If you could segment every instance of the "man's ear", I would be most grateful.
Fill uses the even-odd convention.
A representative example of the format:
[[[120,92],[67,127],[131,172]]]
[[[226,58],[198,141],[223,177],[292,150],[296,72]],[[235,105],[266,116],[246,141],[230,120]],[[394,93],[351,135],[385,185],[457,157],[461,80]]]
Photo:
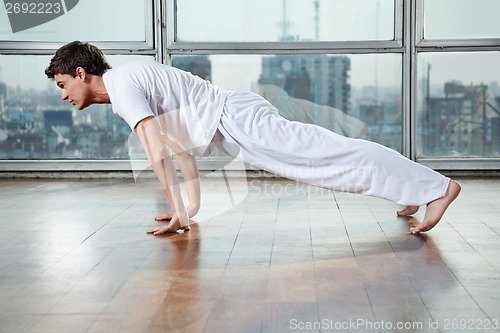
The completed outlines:
[[[75,71],[75,77],[85,80],[86,76],[86,72],[84,68],[82,67],[77,67]]]

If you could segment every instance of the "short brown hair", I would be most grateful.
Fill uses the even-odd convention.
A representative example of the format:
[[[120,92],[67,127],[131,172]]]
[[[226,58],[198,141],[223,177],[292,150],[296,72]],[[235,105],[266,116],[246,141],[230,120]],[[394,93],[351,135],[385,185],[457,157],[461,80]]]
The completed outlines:
[[[107,70],[111,68],[103,53],[100,49],[93,45],[79,41],[74,41],[59,48],[56,52],[45,72],[48,78],[53,79],[56,74],[67,74],[76,77],[76,69],[81,66],[88,73],[101,76]]]

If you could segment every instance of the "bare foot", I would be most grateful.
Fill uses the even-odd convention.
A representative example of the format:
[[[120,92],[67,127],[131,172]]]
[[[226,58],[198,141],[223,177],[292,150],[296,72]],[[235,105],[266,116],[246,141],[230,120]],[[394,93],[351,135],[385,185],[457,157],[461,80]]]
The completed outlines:
[[[446,210],[449,206],[457,197],[461,191],[461,187],[459,183],[453,180],[451,180],[447,191],[444,196],[431,202],[427,204],[426,212],[424,218],[424,220],[419,226],[410,228],[410,232],[413,234],[418,234],[422,232],[428,231],[435,227],[442,217]]]
[[[397,211],[397,216],[409,216],[414,214],[418,211],[420,207],[418,206],[406,206],[403,210]]]

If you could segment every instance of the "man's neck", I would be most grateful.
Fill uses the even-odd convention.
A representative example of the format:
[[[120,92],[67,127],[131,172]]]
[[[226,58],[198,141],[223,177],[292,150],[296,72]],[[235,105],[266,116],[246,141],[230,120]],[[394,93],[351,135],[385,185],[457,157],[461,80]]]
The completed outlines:
[[[111,104],[110,98],[104,83],[103,77],[98,75],[91,75],[90,78],[93,92],[94,102],[97,104]]]

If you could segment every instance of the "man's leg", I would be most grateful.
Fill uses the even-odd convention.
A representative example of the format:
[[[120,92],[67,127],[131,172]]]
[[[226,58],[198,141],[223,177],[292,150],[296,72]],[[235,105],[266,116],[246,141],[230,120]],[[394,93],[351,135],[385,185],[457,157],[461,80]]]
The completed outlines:
[[[408,206],[417,206],[429,204],[429,215],[421,231],[428,230],[434,225],[457,195],[456,186],[451,184],[449,179],[430,169],[407,159],[397,152],[372,142],[343,137],[318,126],[288,121],[278,115],[276,109],[266,101],[254,94],[239,92],[229,96],[219,129],[226,142],[239,145],[241,158],[248,163],[278,175],[332,190],[369,195],[387,199]],[[401,213],[414,213],[415,208],[408,208]]]

